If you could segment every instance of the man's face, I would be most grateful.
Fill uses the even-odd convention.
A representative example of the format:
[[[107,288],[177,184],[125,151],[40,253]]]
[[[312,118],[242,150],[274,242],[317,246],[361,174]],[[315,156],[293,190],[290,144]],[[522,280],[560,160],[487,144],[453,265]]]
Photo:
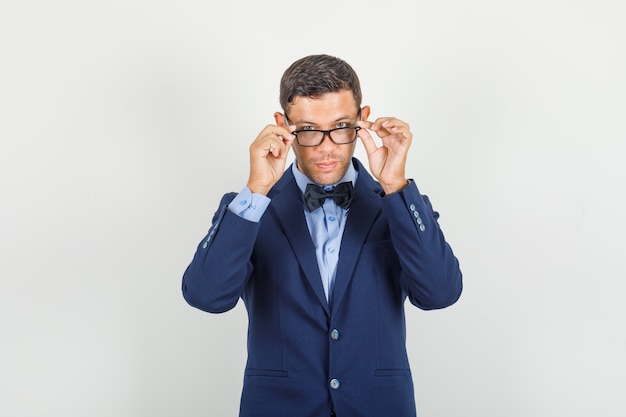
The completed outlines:
[[[338,92],[328,93],[319,98],[297,96],[287,110],[287,116],[291,124],[296,126],[296,130],[311,129],[328,130],[348,126],[355,126],[358,119],[359,111],[351,90],[342,90]],[[335,184],[344,176],[348,169],[356,146],[356,141],[348,144],[336,144],[326,135],[320,145],[312,147],[302,147],[295,140],[292,146],[297,162],[297,168],[310,179],[318,184],[325,185]],[[363,119],[367,119],[368,108],[364,108],[365,112]]]

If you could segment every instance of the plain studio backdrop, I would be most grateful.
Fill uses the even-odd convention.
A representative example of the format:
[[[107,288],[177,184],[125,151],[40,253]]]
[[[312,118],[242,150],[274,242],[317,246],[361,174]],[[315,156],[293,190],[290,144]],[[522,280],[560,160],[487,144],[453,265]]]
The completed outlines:
[[[466,287],[459,302],[446,310],[426,312],[407,307],[408,345],[420,417],[626,416],[625,248],[626,128],[626,7],[622,0],[440,1],[282,1],[214,2],[194,0],[34,1],[0,1],[0,412],[1,416],[236,416],[246,354],[246,317],[242,303],[225,315],[211,315],[187,306],[180,292],[181,278],[224,192],[241,190],[248,177],[248,145],[279,109],[278,83],[284,69],[296,59],[314,52],[344,57],[357,70],[372,117],[395,116],[411,124],[414,136],[407,171],[441,214],[440,223],[462,265]],[[356,153],[368,166],[361,144]]]

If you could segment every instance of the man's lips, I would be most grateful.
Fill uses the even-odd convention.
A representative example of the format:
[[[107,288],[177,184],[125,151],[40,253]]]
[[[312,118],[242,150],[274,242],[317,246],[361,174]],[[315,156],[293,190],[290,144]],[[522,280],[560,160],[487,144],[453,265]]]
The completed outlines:
[[[317,162],[315,165],[319,168],[323,170],[326,170],[334,168],[338,163],[337,161],[323,161],[321,162]]]

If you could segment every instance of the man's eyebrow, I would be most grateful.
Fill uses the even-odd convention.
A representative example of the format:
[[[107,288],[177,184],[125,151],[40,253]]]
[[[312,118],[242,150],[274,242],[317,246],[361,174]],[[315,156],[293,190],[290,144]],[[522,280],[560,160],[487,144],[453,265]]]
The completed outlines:
[[[297,124],[304,124],[316,126],[317,124],[314,122],[309,121],[300,119],[302,120],[290,120],[292,123]],[[349,115],[345,115],[343,116],[338,118],[333,122],[338,122],[347,120],[351,120],[354,118],[353,117]]]

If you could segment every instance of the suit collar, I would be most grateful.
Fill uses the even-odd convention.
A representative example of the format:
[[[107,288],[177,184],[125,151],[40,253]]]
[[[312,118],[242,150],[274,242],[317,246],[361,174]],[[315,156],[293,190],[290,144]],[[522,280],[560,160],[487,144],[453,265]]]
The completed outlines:
[[[340,305],[351,280],[364,243],[375,220],[380,214],[379,198],[382,191],[380,186],[365,169],[355,157],[354,164],[359,174],[355,189],[355,197],[351,204],[342,239],[334,286],[331,301],[331,308]]]
[[[353,164],[358,173],[358,179],[355,186],[355,197],[349,209],[347,221],[342,240],[336,276],[330,304],[336,306],[341,302],[350,281],[364,242],[374,221],[379,215],[380,210],[378,200],[382,190],[379,184],[374,180],[357,159],[353,157]],[[281,225],[283,232],[287,237],[299,263],[316,296],[329,314],[329,307],[324,292],[315,253],[315,248],[309,232],[304,213],[304,204],[302,192],[296,183],[292,170],[288,169],[267,196],[273,200],[270,206],[275,212],[277,222]]]
[[[270,208],[276,213],[276,220],[280,225],[292,248],[304,274],[312,289],[328,316],[329,308],[324,291],[315,252],[315,247],[309,232],[305,217],[303,195],[302,191],[298,188],[292,171],[288,169],[279,181],[267,195],[271,200]]]

